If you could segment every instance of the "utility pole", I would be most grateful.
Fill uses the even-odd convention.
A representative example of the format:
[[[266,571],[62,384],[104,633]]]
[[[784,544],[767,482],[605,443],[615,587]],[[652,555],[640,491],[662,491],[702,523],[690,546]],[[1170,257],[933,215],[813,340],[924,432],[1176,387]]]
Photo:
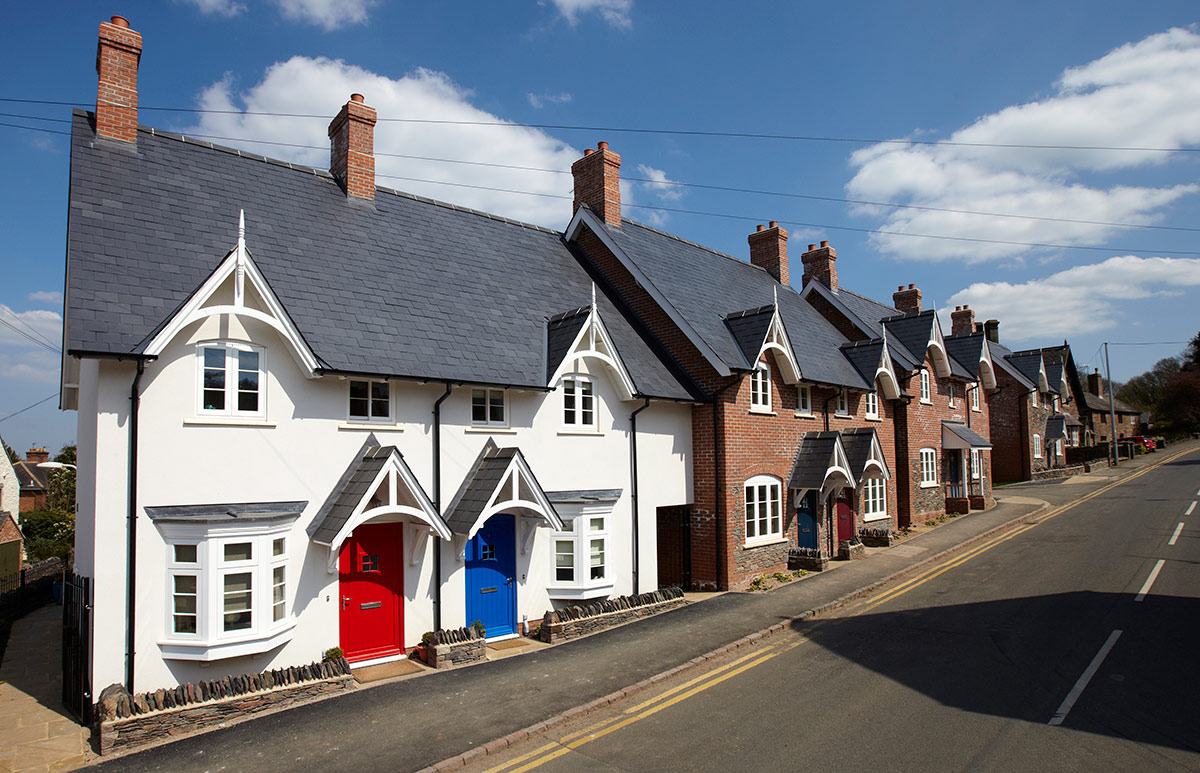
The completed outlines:
[[[1112,387],[1111,370],[1109,362],[1108,343],[1107,340],[1104,345],[1106,376],[1108,383],[1108,391],[1110,414],[1110,443],[1113,460],[1113,466],[1117,466],[1119,462],[1119,457],[1117,449],[1117,436],[1114,399]]]

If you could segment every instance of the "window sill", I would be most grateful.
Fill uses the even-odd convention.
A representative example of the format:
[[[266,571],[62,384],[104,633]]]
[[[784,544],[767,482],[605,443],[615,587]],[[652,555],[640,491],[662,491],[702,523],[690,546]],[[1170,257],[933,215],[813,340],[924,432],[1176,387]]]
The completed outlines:
[[[793,414],[795,418],[814,419],[817,417],[811,411],[807,412],[800,412],[798,411]]]
[[[464,428],[464,432],[474,434],[516,434],[517,430],[507,426],[478,426],[472,425]]]
[[[160,640],[158,644],[165,659],[210,662],[235,657],[262,653],[286,643],[292,639],[296,624],[293,620],[283,628],[266,633],[232,640],[201,641],[171,640]]]
[[[918,404],[925,405],[931,405],[933,404],[932,400],[920,399]]]
[[[919,484],[919,488],[926,489],[939,487],[939,484],[935,482],[931,483],[926,483],[924,482]]]
[[[744,549],[749,549],[787,543],[788,539],[781,536],[777,537],[774,536],[766,538],[756,538],[744,541],[743,546]]]
[[[848,420],[854,418],[852,414],[846,413],[834,413],[831,418],[836,419],[844,420]]]
[[[776,412],[768,408],[755,407],[751,407],[748,412],[751,414],[762,415],[768,415],[773,416],[777,415]]]
[[[604,434],[597,429],[577,429],[563,428],[558,430],[557,434],[561,436],[563,435],[578,436],[601,436]]]
[[[864,523],[872,522],[889,519],[890,518],[889,514],[885,512],[876,514],[864,515],[863,518]]]
[[[363,430],[395,432],[403,432],[404,428],[393,423],[379,422],[381,423],[355,422],[344,422],[338,425],[338,430],[348,430],[352,431],[359,430]]]
[[[871,422],[882,422],[884,418],[877,416],[865,416],[864,419]]]
[[[228,417],[196,417],[192,418],[185,418],[182,423],[186,426],[222,426],[268,428],[275,428],[277,424],[260,419]]]
[[[550,586],[547,590],[549,597],[553,599],[582,600],[605,597],[611,595],[614,585],[612,581],[601,584],[582,586]]]
[[[971,411],[975,413],[980,413],[982,412],[981,408],[975,407],[971,407]]]

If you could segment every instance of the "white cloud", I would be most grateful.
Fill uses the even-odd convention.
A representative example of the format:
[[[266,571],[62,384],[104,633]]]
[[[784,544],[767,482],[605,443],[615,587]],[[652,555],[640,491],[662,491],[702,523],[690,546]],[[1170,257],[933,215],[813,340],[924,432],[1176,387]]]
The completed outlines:
[[[536,109],[540,109],[547,104],[557,104],[568,103],[573,99],[573,95],[569,93],[564,92],[562,93],[552,94],[548,93],[540,94],[528,93],[527,96],[530,105]]]
[[[632,21],[630,15],[634,0],[552,0],[553,4],[568,23],[572,26],[576,26],[581,16],[593,12],[599,13],[603,19],[611,25],[623,29],[628,29],[632,27]]]
[[[380,119],[375,130],[376,171],[378,184],[529,222],[561,227],[570,219],[572,182],[570,174],[445,163],[412,157],[452,159],[566,171],[582,153],[542,131],[511,125],[493,126],[416,123],[384,120],[392,117],[504,123],[503,119],[471,105],[471,94],[442,73],[422,68],[396,80],[334,59],[297,57],[270,66],[259,83],[236,95],[230,77],[216,83],[200,94],[200,107],[212,110],[234,110],[233,114],[204,113],[199,124],[184,131],[189,134],[255,139],[315,147],[311,150],[217,139],[218,144],[236,145],[262,154],[324,169],[329,163],[328,119],[300,119],[246,114],[257,112],[318,114],[332,117],[354,91],[365,95],[367,104],[376,109]],[[450,182],[479,188],[435,184],[418,180]],[[524,191],[543,195],[526,195],[482,188]],[[387,157],[388,153],[410,156],[406,158]]]
[[[36,339],[41,339],[57,348],[60,344],[62,335],[62,318],[58,312],[46,310],[31,310],[18,312],[0,303],[0,319],[4,324],[0,324],[0,347],[18,347],[24,349],[43,349],[40,345],[34,343],[22,334],[28,335]]]
[[[637,168],[640,175],[651,181],[640,183],[644,189],[655,194],[661,199],[667,201],[677,201],[683,196],[683,189],[668,178],[664,171],[640,163]]]
[[[227,17],[231,17],[239,15],[247,11],[247,5],[233,0],[185,0],[206,15],[215,15]]]
[[[850,197],[952,209],[1147,225],[1160,222],[1165,208],[1185,195],[1200,191],[1200,185],[1184,184],[1159,188],[1103,184],[1105,173],[1167,164],[1175,155],[1161,152],[1004,149],[954,146],[878,144],[853,153],[850,162],[858,170],[846,187]],[[1064,72],[1051,96],[986,115],[947,138],[952,142],[1176,148],[1200,143],[1200,35],[1193,29],[1173,29],[1121,47],[1088,64]],[[883,218],[882,230],[1048,244],[1093,244],[1104,240],[1118,229],[1104,225],[975,216],[956,213],[857,207],[856,214]],[[1029,251],[1026,247],[874,235],[871,240],[878,249],[901,258],[980,261],[1007,258]]]
[[[377,4],[377,0],[274,0],[286,19],[320,26],[328,32],[345,26],[365,23],[368,19],[368,11]]]
[[[1002,282],[973,284],[950,297],[942,312],[944,327],[949,328],[949,308],[966,303],[976,310],[977,319],[997,318],[1001,323],[1002,338],[1006,341],[1044,340],[1090,333],[1113,327],[1122,321],[1126,311],[1134,321],[1144,316],[1147,298],[1178,296],[1181,287],[1200,287],[1200,259],[1155,257],[1119,256],[1094,264],[1077,266],[1043,278],[1017,284]]]
[[[42,350],[8,354],[0,351],[0,370],[5,381],[35,384],[59,384],[61,361],[58,355]]]
[[[61,304],[63,299],[62,291],[36,291],[27,294],[27,300],[37,303],[52,304]]]

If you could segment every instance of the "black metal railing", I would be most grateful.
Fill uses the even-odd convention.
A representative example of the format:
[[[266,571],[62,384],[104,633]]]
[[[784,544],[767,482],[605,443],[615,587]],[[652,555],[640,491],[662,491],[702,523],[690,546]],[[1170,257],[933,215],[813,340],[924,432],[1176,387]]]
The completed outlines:
[[[93,704],[91,674],[92,614],[92,584],[90,578],[69,572],[65,575],[63,591],[62,670],[63,703],[84,726],[90,724]]]

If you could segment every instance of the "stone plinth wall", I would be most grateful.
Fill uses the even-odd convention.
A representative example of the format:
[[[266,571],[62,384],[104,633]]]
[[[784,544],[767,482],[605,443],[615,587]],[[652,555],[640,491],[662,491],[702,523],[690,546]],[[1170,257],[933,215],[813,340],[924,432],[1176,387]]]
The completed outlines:
[[[579,637],[659,613],[686,604],[680,589],[666,589],[635,597],[623,597],[601,603],[597,608],[617,608],[595,614],[579,614],[584,609],[576,608],[570,610],[550,611],[545,614],[539,633],[539,638],[542,642],[555,643]],[[634,600],[648,600],[644,603],[634,606]]]
[[[890,547],[896,544],[900,541],[894,532],[889,530],[885,532],[881,531],[867,531],[859,532],[858,537],[861,543],[866,547]]]
[[[945,500],[945,513],[962,514],[970,513],[970,503],[968,498],[964,497],[947,497]]]
[[[970,495],[968,498],[970,510],[982,510],[987,509],[988,506],[985,497],[982,495]]]
[[[213,727],[229,721],[306,702],[318,696],[354,688],[354,677],[347,674],[277,688],[245,693],[231,698],[219,699],[178,708],[155,711],[123,719],[104,719],[100,721],[98,752],[103,755],[114,751],[166,740],[195,731]]]
[[[841,541],[839,544],[838,555],[839,560],[850,560],[866,558],[865,546],[862,542]]]
[[[803,555],[789,554],[788,565],[788,569],[792,571],[804,570],[817,572],[822,571],[828,568],[829,558],[822,556],[807,556]]]
[[[428,649],[429,665],[437,669],[448,669],[486,660],[486,642],[482,639],[472,639],[466,642],[432,645]]]
[[[1084,473],[1086,466],[1085,464],[1072,465],[1072,466],[1052,468],[1038,471],[1033,474],[1033,480],[1047,480],[1065,478]]]

